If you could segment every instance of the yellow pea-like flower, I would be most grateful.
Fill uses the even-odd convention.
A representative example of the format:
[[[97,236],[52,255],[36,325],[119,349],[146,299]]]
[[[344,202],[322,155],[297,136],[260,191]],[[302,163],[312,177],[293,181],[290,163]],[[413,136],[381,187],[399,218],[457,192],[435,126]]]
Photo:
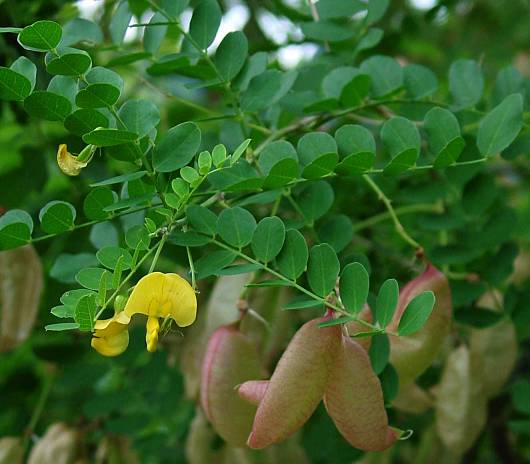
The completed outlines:
[[[143,314],[147,316],[146,335],[146,342],[148,351],[152,352],[156,350],[158,335],[160,329],[159,318],[171,318],[181,327],[190,326],[196,319],[197,304],[195,292],[189,283],[177,274],[154,272],[145,276],[138,282],[125,306],[124,312],[129,318],[136,314]]]
[[[62,172],[70,176],[76,176],[80,174],[82,168],[86,167],[90,161],[95,151],[96,147],[92,145],[87,146],[77,157],[68,152],[66,144],[60,144],[57,153],[57,163]]]
[[[131,318],[122,311],[116,314],[110,319],[96,321],[95,326],[95,330],[91,342],[91,346],[102,355],[107,356],[117,356],[125,351],[128,346],[129,341],[128,324]]]
[[[124,352],[129,342],[128,325],[133,315],[138,314],[143,314],[147,316],[146,331],[146,337],[147,351],[152,352],[156,351],[160,327],[160,319],[172,318],[181,328],[190,325],[196,320],[197,303],[195,292],[189,283],[177,274],[154,272],[142,277],[135,287],[123,310],[116,313],[111,319],[97,320],[91,344],[99,353],[105,356],[116,356]]]

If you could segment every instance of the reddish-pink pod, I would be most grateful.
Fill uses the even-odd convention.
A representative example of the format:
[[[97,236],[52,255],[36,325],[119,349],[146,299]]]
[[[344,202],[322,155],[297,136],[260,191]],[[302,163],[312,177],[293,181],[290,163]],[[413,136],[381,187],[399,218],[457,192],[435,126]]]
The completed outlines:
[[[208,342],[205,356],[202,367],[201,384],[201,404],[206,415],[219,435],[228,443],[234,446],[244,446],[251,429],[256,407],[243,400],[238,394],[237,386],[246,381],[260,376],[260,367],[259,358],[255,345],[247,336],[240,332],[236,323],[228,326],[223,326],[213,332]]]
[[[379,379],[373,371],[368,355],[362,346],[349,338],[343,337],[342,346],[336,354],[336,358],[325,393],[324,400],[327,411],[341,434],[352,446],[367,451],[381,451],[392,445],[398,437],[396,433],[388,425],[388,419],[384,405],[383,393]]]
[[[257,406],[259,405],[265,395],[269,382],[268,380],[264,380],[260,381],[249,381],[245,382],[238,387],[238,392],[239,396],[248,402]]]
[[[334,357],[340,348],[341,333],[338,326],[319,328],[318,324],[327,319],[319,318],[308,322],[299,329],[289,344],[278,363],[256,413],[251,433],[246,444],[251,448],[258,449],[263,448],[287,438],[303,425],[312,414],[321,400],[325,390],[331,368],[334,362]]]
[[[452,304],[450,288],[447,278],[430,263],[422,274],[408,283],[400,292],[398,305],[392,321],[389,326],[389,331],[397,331],[400,319],[410,301],[416,296],[425,291],[430,291],[434,292],[436,299],[433,311],[422,329],[409,336],[390,336],[391,348],[390,360],[398,373],[401,386],[411,382],[429,367],[437,355],[444,341],[449,333],[452,315]]]

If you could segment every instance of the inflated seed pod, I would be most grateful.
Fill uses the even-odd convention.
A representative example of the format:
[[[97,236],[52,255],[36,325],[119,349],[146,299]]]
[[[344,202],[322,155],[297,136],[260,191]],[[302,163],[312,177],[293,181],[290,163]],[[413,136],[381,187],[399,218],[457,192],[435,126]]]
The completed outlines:
[[[237,392],[237,386],[247,380],[260,377],[260,363],[258,354],[254,343],[240,331],[237,323],[218,328],[210,337],[208,343],[202,367],[201,384],[201,404],[206,415],[219,435],[228,443],[234,446],[244,446],[251,429],[254,415],[257,408],[240,398]]]
[[[425,291],[430,291],[434,292],[436,299],[433,311],[422,329],[410,336],[390,336],[391,348],[390,360],[399,375],[400,387],[410,383],[430,366],[441,348],[450,330],[452,311],[451,293],[448,281],[444,275],[433,266],[430,263],[422,274],[408,283],[400,292],[398,305],[392,321],[389,326],[390,332],[396,332],[401,318],[409,302],[416,296]]]
[[[304,424],[314,411],[321,400],[325,390],[331,368],[334,362],[334,358],[341,345],[341,335],[339,326],[319,328],[318,324],[326,319],[318,318],[308,322],[301,327],[294,336],[279,361],[256,413],[251,433],[247,442],[248,446],[255,449],[264,448],[288,437]]]
[[[369,358],[364,348],[355,341],[349,338],[343,337],[341,346],[337,354],[324,395],[324,403],[329,414],[342,436],[354,447],[367,451],[381,451],[392,445],[398,437],[395,431],[389,428],[380,381],[373,371]]]
[[[43,276],[41,260],[32,245],[27,245],[16,249],[0,252],[0,353],[10,350],[24,342],[29,336],[33,328],[38,311],[43,287]]]
[[[245,382],[238,387],[238,392],[239,396],[248,402],[257,406],[258,406],[261,401],[265,395],[269,382],[267,379],[262,381],[249,381]]]

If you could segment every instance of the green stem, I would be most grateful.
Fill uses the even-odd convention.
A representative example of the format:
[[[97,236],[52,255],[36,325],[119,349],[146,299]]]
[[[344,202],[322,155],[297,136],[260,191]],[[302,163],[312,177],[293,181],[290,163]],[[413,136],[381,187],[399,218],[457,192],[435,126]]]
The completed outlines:
[[[406,242],[417,250],[421,250],[422,249],[421,245],[412,238],[406,231],[400,221],[392,205],[390,200],[373,180],[367,175],[363,175],[363,178],[372,189],[378,196],[378,197],[384,204],[387,209],[390,216],[394,224],[395,229],[399,236]]]
[[[151,263],[150,267],[148,271],[148,274],[152,272],[156,266],[158,260],[160,256],[162,250],[169,235],[169,233],[165,232],[161,239],[158,243],[155,254]]]
[[[311,298],[320,302],[327,307],[332,309],[338,313],[352,318],[352,322],[353,320],[374,330],[379,330],[379,328],[361,319],[359,319],[354,315],[346,311],[342,308],[334,304],[319,296],[273,269],[268,266],[256,260],[242,252],[214,239],[211,243],[215,244],[217,246],[230,251],[234,253],[241,258],[251,263],[261,266],[263,270],[264,270],[272,275],[285,282],[290,286],[305,294]]]
[[[50,393],[55,379],[55,375],[51,368],[49,373],[46,377],[40,394],[38,398],[37,403],[35,407],[31,416],[30,421],[24,433],[22,445],[25,450],[29,446],[31,435],[32,435],[41,416]]]
[[[394,209],[395,214],[399,217],[403,215],[421,212],[440,212],[440,208],[436,205],[428,204],[419,204],[417,205],[409,205]],[[388,211],[370,217],[364,220],[357,222],[353,227],[353,231],[356,233],[367,228],[371,227],[392,217]]]
[[[191,252],[190,247],[186,246],[186,250],[190,269],[190,272],[192,284],[192,288],[195,290],[197,289],[196,280],[196,276],[193,258]]]

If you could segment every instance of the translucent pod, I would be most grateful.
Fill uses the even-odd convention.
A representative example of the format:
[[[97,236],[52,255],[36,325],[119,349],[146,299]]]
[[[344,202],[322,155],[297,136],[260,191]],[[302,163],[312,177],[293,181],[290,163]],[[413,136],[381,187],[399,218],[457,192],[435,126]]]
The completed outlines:
[[[342,345],[337,355],[325,392],[324,401],[327,411],[341,434],[352,446],[367,451],[381,451],[392,445],[398,437],[396,432],[388,427],[388,418],[386,413],[381,385],[371,366],[370,360],[364,348],[355,341],[343,336]]]
[[[264,380],[260,381],[249,381],[245,382],[238,387],[238,392],[239,396],[248,402],[257,406],[259,405],[265,395],[269,382],[268,380]]]
[[[256,407],[241,399],[237,392],[237,386],[245,381],[260,377],[260,360],[254,343],[240,331],[237,324],[231,324],[220,328],[213,332],[208,343],[202,367],[201,384],[201,405],[206,415],[219,435],[228,443],[234,446],[244,446],[251,429]]]
[[[280,359],[273,374],[263,399],[260,403],[255,417],[251,433],[247,442],[248,446],[255,449],[263,448],[287,438],[303,425],[312,414],[322,399],[333,363],[340,346],[341,335],[339,326],[319,328],[318,324],[326,319],[318,318],[306,323],[298,330]]]
[[[409,384],[430,366],[438,353],[449,333],[452,315],[452,304],[450,288],[447,278],[430,263],[422,274],[408,283],[400,292],[398,305],[392,321],[388,328],[390,332],[397,332],[400,319],[410,301],[416,296],[425,291],[431,291],[435,293],[436,301],[432,313],[422,329],[412,335],[398,337],[390,335],[391,348],[390,361],[398,373],[401,386]]]

